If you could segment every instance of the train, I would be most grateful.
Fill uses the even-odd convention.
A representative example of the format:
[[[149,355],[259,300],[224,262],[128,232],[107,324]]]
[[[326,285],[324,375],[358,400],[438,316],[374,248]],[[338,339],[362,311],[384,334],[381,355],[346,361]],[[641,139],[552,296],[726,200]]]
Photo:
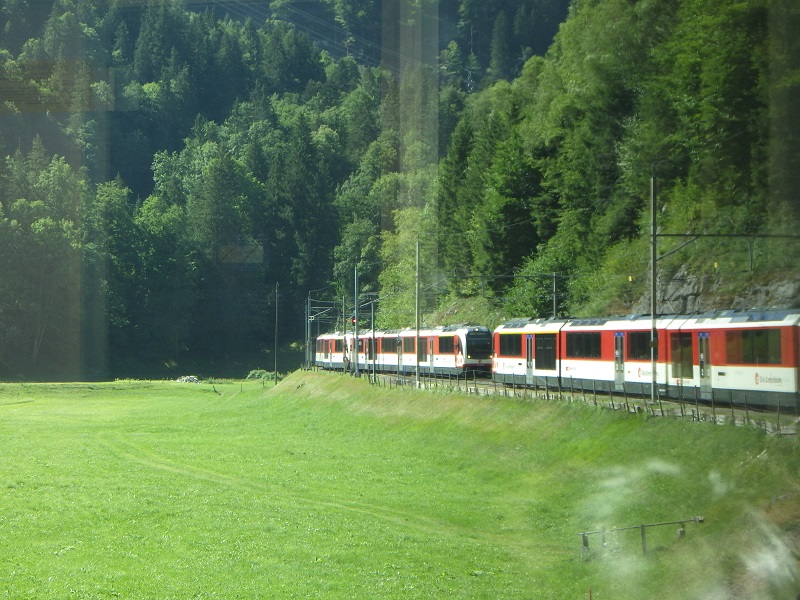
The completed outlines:
[[[453,325],[420,329],[418,342],[416,329],[386,330],[379,331],[371,330],[358,332],[357,351],[354,334],[338,332],[321,335],[315,341],[315,364],[325,369],[338,370],[356,370],[397,373],[402,375],[415,374],[418,366],[421,374],[430,375],[467,376],[471,374],[490,375],[492,362],[492,333],[487,327],[472,325]]]
[[[419,343],[415,343],[415,329],[359,332],[356,353],[353,334],[331,333],[317,337],[315,364],[326,369],[355,369],[354,358],[359,369],[405,374],[414,373],[418,363],[421,375],[485,376],[507,386],[541,387],[650,396],[655,382],[658,398],[725,404],[746,405],[797,414],[800,405],[800,310],[724,310],[685,315],[634,315],[600,318],[520,318],[506,321],[491,331],[484,326],[465,325],[420,329]]]

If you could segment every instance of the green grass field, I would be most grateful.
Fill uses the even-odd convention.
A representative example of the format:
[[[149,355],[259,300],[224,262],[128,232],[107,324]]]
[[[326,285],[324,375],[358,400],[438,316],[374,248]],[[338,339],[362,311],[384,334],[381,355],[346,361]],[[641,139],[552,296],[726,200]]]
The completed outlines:
[[[650,599],[794,598],[799,591],[798,544],[800,537],[800,449],[797,437],[769,437],[754,430],[625,415],[587,406],[379,388],[349,377],[322,373],[294,373],[274,389],[255,382],[202,384],[123,382],[103,384],[0,384],[0,598],[476,598],[585,599]],[[592,535],[589,552],[581,551],[581,531],[687,519],[704,515],[704,524],[687,524],[685,538],[676,537],[677,526],[648,528],[646,556],[638,530],[608,534],[606,548]]]

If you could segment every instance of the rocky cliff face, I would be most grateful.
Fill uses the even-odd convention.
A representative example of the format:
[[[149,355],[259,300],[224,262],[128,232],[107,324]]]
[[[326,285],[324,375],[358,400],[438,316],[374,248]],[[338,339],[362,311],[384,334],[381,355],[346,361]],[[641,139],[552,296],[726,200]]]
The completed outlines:
[[[657,312],[663,314],[686,314],[716,309],[733,309],[737,310],[764,309],[800,308],[800,275],[770,281],[756,281],[755,278],[748,282],[734,281],[721,275],[708,275],[700,276],[688,274],[686,269],[680,268],[678,272],[659,280],[657,300]],[[643,297],[633,308],[633,312],[645,314],[650,312],[650,299],[648,295]]]

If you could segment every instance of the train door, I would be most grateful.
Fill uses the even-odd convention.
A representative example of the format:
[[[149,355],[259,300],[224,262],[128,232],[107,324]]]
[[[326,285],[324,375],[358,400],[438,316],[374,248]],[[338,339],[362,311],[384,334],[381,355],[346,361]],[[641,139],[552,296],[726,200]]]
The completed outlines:
[[[367,349],[367,354],[366,359],[367,363],[365,366],[367,369],[374,372],[375,368],[376,352],[376,339],[374,336],[374,330],[372,336],[366,339]]]
[[[712,399],[712,390],[711,371],[712,371],[710,347],[710,334],[707,332],[699,332],[698,337],[699,363],[699,379],[700,395],[702,399]]]
[[[543,333],[541,334],[535,334],[534,343],[534,365],[537,372],[536,379],[538,383],[548,386],[560,383],[560,362],[557,355],[558,348],[557,343],[556,334]],[[552,375],[543,374],[542,371],[553,371]]]
[[[624,390],[625,373],[624,352],[624,332],[615,332],[614,337],[614,368],[615,390],[622,391]]]
[[[534,351],[533,334],[525,334],[526,352],[526,384],[533,384],[534,356]]]
[[[397,349],[396,347],[397,355],[397,364],[398,376],[404,372],[403,367],[403,339],[399,336],[397,338]]]
[[[434,353],[434,337],[430,337],[428,340],[428,358],[429,372],[434,374],[434,360],[435,362]]]

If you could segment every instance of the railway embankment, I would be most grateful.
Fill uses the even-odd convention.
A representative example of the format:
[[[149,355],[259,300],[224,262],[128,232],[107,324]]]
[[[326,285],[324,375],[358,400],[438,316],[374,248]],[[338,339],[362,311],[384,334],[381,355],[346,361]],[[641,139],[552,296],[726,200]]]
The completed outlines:
[[[722,426],[729,425],[754,428],[771,435],[796,436],[800,427],[800,416],[793,411],[766,411],[742,402],[735,404],[716,404],[712,402],[695,400],[653,399],[640,394],[623,392],[612,394],[570,389],[569,385],[533,388],[520,386],[503,385],[485,378],[471,377],[461,378],[449,376],[422,377],[418,380],[412,375],[374,374],[367,372],[361,375],[367,382],[378,387],[416,389],[422,392],[437,393],[461,393],[478,396],[501,396],[527,402],[561,402],[571,404],[581,404],[591,407],[636,415],[701,423],[712,423]],[[353,376],[349,373],[340,373],[341,376]]]
[[[336,372],[295,372],[277,387],[277,399],[303,407],[317,406],[337,435],[342,435],[342,414],[349,414],[360,429],[376,440],[370,451],[380,462],[404,465],[394,472],[375,475],[382,482],[428,472],[435,464],[435,491],[428,496],[411,491],[421,516],[445,506],[454,508],[445,518],[462,524],[465,539],[490,539],[492,556],[513,555],[503,568],[503,574],[526,575],[516,597],[589,598],[644,598],[677,599],[696,598],[795,598],[800,591],[800,452],[797,436],[768,435],[751,421],[742,424],[737,411],[703,421],[681,413],[679,404],[661,408],[636,404],[633,398],[593,399],[546,390],[517,390],[465,382],[442,382],[356,377]],[[472,569],[482,577],[501,577],[500,570]],[[452,504],[467,497],[466,505]]]

